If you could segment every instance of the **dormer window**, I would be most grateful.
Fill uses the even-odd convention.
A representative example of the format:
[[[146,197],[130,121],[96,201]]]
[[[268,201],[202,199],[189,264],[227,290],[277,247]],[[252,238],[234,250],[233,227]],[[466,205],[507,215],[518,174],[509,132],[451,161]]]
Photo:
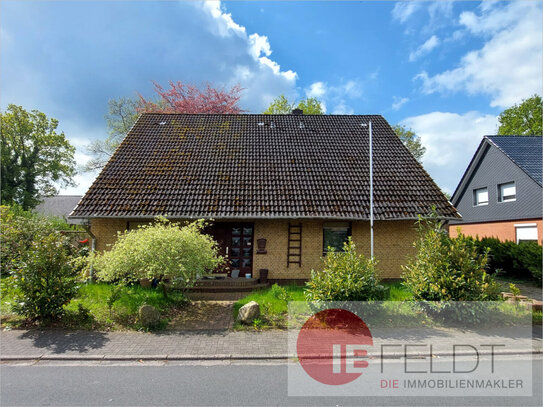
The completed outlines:
[[[498,187],[498,202],[508,202],[515,201],[516,199],[516,187],[514,182],[508,182],[510,183],[499,184]]]
[[[479,206],[488,205],[488,189],[489,188],[486,187],[482,188],[476,189],[473,191],[474,205],[475,206]]]

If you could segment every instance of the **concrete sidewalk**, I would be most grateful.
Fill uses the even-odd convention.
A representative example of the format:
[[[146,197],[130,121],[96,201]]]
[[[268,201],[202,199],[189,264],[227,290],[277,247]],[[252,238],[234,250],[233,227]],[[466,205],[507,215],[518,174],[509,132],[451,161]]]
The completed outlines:
[[[0,356],[2,360],[165,360],[287,359],[296,357],[295,335],[290,335],[290,347],[288,331],[274,330],[259,332],[223,331],[191,331],[162,333],[65,331],[55,330],[13,330],[0,332]],[[411,356],[428,356],[431,343],[433,356],[450,356],[454,345],[462,344],[476,346],[492,343],[504,344],[495,350],[495,354],[540,354],[542,348],[541,327],[537,327],[537,333],[534,338],[521,338],[513,333],[504,332],[503,327],[492,332],[479,332],[448,329],[391,329],[372,333],[375,352],[387,358],[400,358],[407,352]],[[381,344],[396,344],[396,347],[388,347],[383,351]],[[417,345],[406,350],[404,345]]]

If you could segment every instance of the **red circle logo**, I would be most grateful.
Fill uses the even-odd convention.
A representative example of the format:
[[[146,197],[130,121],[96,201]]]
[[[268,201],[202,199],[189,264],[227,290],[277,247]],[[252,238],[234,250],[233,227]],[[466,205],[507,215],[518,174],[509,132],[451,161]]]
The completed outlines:
[[[368,367],[366,347],[373,345],[373,339],[369,329],[361,318],[352,312],[341,309],[328,309],[319,312],[310,317],[304,324],[299,333],[297,340],[297,355],[303,369],[314,379],[324,384],[333,385],[340,385],[348,383],[360,377],[364,368]]]

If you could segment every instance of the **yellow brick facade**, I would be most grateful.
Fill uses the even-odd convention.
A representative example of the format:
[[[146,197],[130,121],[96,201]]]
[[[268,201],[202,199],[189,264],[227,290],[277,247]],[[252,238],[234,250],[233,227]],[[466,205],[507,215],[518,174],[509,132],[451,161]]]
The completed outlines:
[[[96,238],[96,250],[101,251],[108,250],[113,243],[115,243],[117,237],[117,233],[121,232],[126,230],[127,222],[123,220],[117,219],[91,219],[91,232]]]
[[[288,221],[274,220],[256,220],[254,226],[253,277],[259,277],[259,269],[269,269],[268,278],[273,280],[296,279],[309,279],[312,268],[316,270],[321,269],[321,258],[323,254],[323,226],[325,222],[317,220],[297,221],[291,223],[302,224],[302,265],[291,264],[287,268]],[[406,263],[407,257],[414,254],[413,243],[416,238],[416,232],[413,221],[376,221],[374,225],[375,257],[379,261],[378,268],[383,278],[399,278],[402,272],[401,265]],[[91,223],[91,231],[96,237],[96,247],[98,251],[107,250],[116,238],[117,232],[126,230],[127,222],[122,220],[110,219],[93,219]],[[370,256],[370,237],[369,222],[352,222],[352,236],[358,251],[366,256]],[[266,254],[256,254],[256,241],[260,238],[266,238]],[[135,223],[130,221],[131,226]]]
[[[289,221],[255,221],[255,239],[267,238],[266,254],[254,254],[253,269],[254,275],[258,277],[258,269],[269,269],[269,279],[309,279],[312,268],[317,270],[321,268],[321,258],[323,254],[323,231],[324,221],[311,221],[291,222],[302,225],[302,265],[291,264],[287,268],[288,226]],[[379,221],[374,223],[374,239],[375,257],[379,262],[378,267],[383,278],[399,278],[402,272],[401,265],[406,263],[407,257],[414,255],[413,243],[416,238],[416,230],[412,221]],[[352,238],[359,252],[369,257],[370,253],[370,229],[369,222],[352,222]]]

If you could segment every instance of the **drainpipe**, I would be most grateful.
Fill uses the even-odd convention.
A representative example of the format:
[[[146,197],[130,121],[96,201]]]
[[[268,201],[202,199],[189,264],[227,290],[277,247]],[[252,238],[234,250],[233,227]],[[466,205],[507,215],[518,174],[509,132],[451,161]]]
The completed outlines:
[[[83,226],[86,232],[90,235],[91,239],[91,255],[95,252],[96,240],[96,239],[95,235],[91,232],[90,223],[89,221],[89,224]],[[89,269],[89,278],[88,283],[92,282],[93,278],[93,265],[92,261],[91,261]]]

